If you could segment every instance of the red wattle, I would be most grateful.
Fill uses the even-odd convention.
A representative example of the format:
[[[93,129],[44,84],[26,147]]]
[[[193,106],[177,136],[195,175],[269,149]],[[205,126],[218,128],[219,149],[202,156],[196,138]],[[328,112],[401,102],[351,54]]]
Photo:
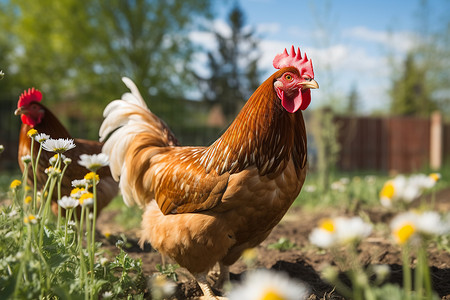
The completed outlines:
[[[300,93],[302,97],[302,102],[300,108],[301,110],[305,110],[309,105],[311,101],[311,93],[310,89],[306,89]]]
[[[35,126],[36,124],[36,123],[33,119],[29,117],[24,114],[22,114],[21,117],[21,119],[23,123],[31,126]]]

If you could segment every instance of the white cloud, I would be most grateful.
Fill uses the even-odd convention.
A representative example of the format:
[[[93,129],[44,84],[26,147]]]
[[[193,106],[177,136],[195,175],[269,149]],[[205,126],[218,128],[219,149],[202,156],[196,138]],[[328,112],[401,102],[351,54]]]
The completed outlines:
[[[256,32],[261,35],[263,36],[269,34],[279,34],[277,33],[281,32],[281,24],[279,23],[264,23],[256,25]]]
[[[411,32],[395,32],[379,31],[360,26],[347,29],[343,31],[342,38],[338,43],[331,44],[326,47],[313,47],[311,42],[313,33],[304,32],[298,27],[292,27],[281,31],[282,23],[262,23],[255,26],[257,35],[262,36],[259,46],[261,56],[259,60],[259,68],[263,71],[261,82],[271,75],[275,70],[272,64],[273,58],[287,48],[289,52],[292,44],[296,47],[300,46],[302,54],[306,52],[313,63],[315,70],[315,76],[321,88],[314,92],[313,108],[329,103],[328,96],[332,94],[342,99],[339,104],[344,104],[352,86],[356,85],[360,98],[362,111],[366,113],[375,110],[388,110],[389,96],[387,92],[389,87],[392,67],[388,65],[387,51],[393,51],[396,56],[403,57],[407,51],[414,47],[415,37]],[[214,34],[205,32],[193,32],[190,37],[195,42],[210,50],[217,49]],[[221,20],[215,20],[212,28],[228,36],[231,32],[227,23]],[[207,58],[205,54],[201,53],[196,56],[196,67],[201,73],[207,69]],[[299,45],[298,40],[305,44]]]
[[[417,41],[417,36],[411,32],[401,31],[392,32],[386,31],[378,31],[370,29],[366,27],[360,26],[356,26],[348,29],[343,32],[344,36],[356,39],[361,41],[374,42],[384,46],[389,49],[402,52],[406,52],[412,49],[415,45]]]

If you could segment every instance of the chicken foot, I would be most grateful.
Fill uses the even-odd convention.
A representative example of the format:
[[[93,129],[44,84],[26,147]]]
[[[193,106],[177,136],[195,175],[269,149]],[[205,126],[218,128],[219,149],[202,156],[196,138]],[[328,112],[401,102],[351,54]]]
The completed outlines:
[[[224,283],[229,282],[230,279],[229,266],[224,265],[222,262],[219,262],[219,274],[218,278],[213,286],[215,289],[222,290]]]
[[[206,275],[208,275],[206,273],[203,273],[199,274],[195,274],[194,276],[204,295],[204,299],[211,300],[215,300],[222,299],[224,298],[220,298],[215,295],[211,287],[207,281]]]

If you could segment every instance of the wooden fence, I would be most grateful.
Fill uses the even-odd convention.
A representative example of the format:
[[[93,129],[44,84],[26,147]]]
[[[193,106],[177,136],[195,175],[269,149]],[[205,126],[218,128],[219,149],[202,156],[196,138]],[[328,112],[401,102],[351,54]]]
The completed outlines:
[[[338,162],[338,169],[345,171],[367,170],[378,171],[394,171],[407,173],[418,171],[422,168],[430,165],[431,142],[431,119],[427,119],[411,117],[388,117],[384,118],[366,117],[335,117],[339,129],[338,140],[341,146],[340,156]],[[450,124],[443,124],[441,121],[438,125],[442,132],[438,136],[439,141],[432,147],[440,147],[433,152],[439,154],[441,162],[450,158]]]

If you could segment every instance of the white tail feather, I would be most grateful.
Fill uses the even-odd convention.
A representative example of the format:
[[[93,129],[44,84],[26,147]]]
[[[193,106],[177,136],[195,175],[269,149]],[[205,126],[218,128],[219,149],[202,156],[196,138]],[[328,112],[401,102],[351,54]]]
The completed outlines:
[[[124,93],[121,99],[115,100],[108,104],[105,108],[103,114],[105,118],[99,130],[100,141],[104,141],[102,152],[107,154],[110,159],[110,167],[113,178],[120,181],[119,185],[125,202],[128,206],[134,203],[139,203],[141,202],[133,197],[133,187],[128,183],[127,168],[125,157],[130,146],[138,134],[151,134],[155,137],[154,145],[148,145],[149,147],[153,146],[167,146],[168,137],[163,133],[167,131],[163,122],[149,110],[144,100],[135,84],[129,78],[123,77],[122,80],[131,92]]]

